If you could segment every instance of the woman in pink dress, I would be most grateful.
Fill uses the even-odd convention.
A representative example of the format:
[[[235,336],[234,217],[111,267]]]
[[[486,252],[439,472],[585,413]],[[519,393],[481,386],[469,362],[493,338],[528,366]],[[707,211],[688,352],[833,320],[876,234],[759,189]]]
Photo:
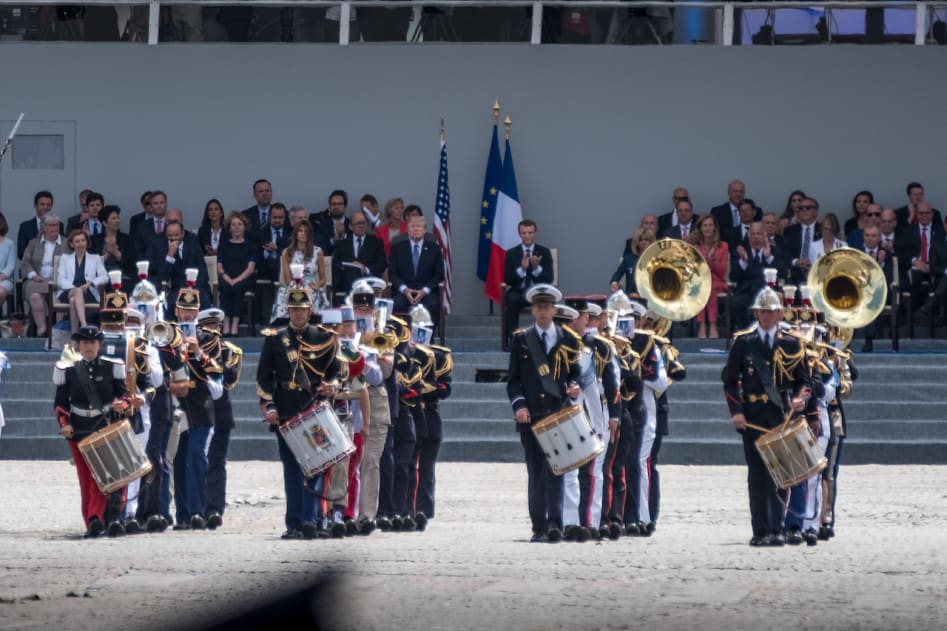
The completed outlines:
[[[720,233],[716,218],[711,213],[703,216],[698,220],[696,230],[690,235],[688,240],[701,252],[708,264],[711,272],[711,291],[707,304],[697,315],[698,327],[698,338],[707,338],[714,339],[718,338],[717,321],[718,313],[717,294],[726,291],[729,262],[729,252],[727,243],[720,240]]]

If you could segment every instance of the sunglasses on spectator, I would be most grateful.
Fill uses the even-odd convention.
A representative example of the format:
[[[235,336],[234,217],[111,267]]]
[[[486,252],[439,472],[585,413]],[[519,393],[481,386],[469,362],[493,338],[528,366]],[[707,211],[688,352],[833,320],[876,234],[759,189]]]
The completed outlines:
[[[871,217],[880,217],[881,215],[881,213],[866,213],[866,216]]]
[[[688,196],[673,196],[673,199],[675,202],[680,201],[690,201]]]

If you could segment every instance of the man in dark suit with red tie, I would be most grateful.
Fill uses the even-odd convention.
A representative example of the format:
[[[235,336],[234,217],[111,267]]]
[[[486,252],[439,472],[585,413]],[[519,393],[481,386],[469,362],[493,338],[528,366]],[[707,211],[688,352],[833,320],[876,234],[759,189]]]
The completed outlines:
[[[909,224],[899,229],[896,239],[896,249],[899,265],[900,280],[907,283],[911,295],[912,317],[927,301],[927,292],[934,289],[931,273],[931,247],[935,240],[942,239],[944,234],[944,227],[934,220],[933,210],[929,203],[921,201],[915,208],[916,224]]]
[[[140,257],[151,249],[159,247],[165,241],[164,232],[167,222],[167,195],[161,191],[156,191],[151,194],[150,204],[152,215],[139,223],[136,233],[132,235],[134,250]]]
[[[370,276],[381,277],[388,266],[382,239],[368,233],[369,223],[367,216],[363,211],[355,211],[349,221],[353,233],[336,245],[332,261],[333,292],[337,295],[347,295],[355,281],[361,277]]]
[[[689,200],[680,200],[675,205],[675,211],[678,219],[677,224],[667,229],[661,236],[661,238],[669,238],[683,240],[688,238],[696,229],[697,220],[694,216],[693,207]]]
[[[389,276],[391,281],[395,312],[407,313],[415,305],[419,303],[424,305],[436,323],[440,312],[439,295],[439,284],[444,280],[444,265],[442,253],[437,243],[433,243],[424,239],[426,224],[424,216],[415,216],[410,218],[407,225],[408,239],[392,244],[389,266]]]
[[[504,282],[507,286],[505,317],[506,321],[505,330],[508,336],[518,327],[520,311],[530,305],[525,297],[526,291],[535,284],[553,282],[553,264],[551,252],[548,248],[535,243],[537,225],[533,220],[525,219],[518,224],[518,230],[522,243],[507,250],[505,257],[504,274]],[[503,339],[504,348],[508,347],[509,339]]]
[[[864,227],[863,234],[863,245],[861,249],[881,266],[885,276],[886,284],[890,286],[893,276],[893,263],[894,257],[881,247],[881,231],[879,227],[874,225]],[[863,328],[864,342],[862,352],[873,352],[873,341],[877,334],[878,320],[877,318]],[[894,298],[889,291],[888,298],[889,302]]]

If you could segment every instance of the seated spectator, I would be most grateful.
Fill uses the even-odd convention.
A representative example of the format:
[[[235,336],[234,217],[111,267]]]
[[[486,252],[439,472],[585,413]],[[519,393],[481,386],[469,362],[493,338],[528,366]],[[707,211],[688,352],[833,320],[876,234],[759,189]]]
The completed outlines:
[[[365,214],[369,226],[368,231],[370,234],[374,234],[377,228],[381,226],[383,219],[378,207],[378,203],[377,199],[374,195],[366,193],[360,198],[360,208]]]
[[[798,213],[803,202],[807,196],[802,190],[794,190],[790,195],[784,210],[782,214],[779,218],[778,233],[783,236],[785,228],[798,222]]]
[[[861,249],[881,266],[885,276],[886,284],[890,287],[893,277],[893,263],[894,257],[881,247],[881,231],[879,227],[874,225],[866,225],[863,231],[863,241]],[[878,317],[862,329],[864,338],[863,352],[873,352],[873,341],[877,335],[878,325]],[[888,297],[889,305],[893,298],[890,291]]]
[[[78,196],[80,211],[79,213],[68,218],[66,224],[66,234],[71,234],[73,230],[81,228],[85,223],[88,218],[88,214],[87,197],[93,192],[89,189],[83,189]]]
[[[777,269],[777,275],[781,277],[786,272],[783,268],[783,258],[776,246],[771,246],[761,223],[753,223],[748,234],[749,248],[738,246],[735,251],[730,253],[730,280],[736,284],[731,299],[731,320],[735,330],[746,328],[753,320],[748,311],[757,293],[766,286],[764,272],[765,267]]]
[[[374,235],[368,234],[369,221],[364,211],[357,211],[352,214],[350,225],[353,233],[338,243],[332,260],[334,293],[347,295],[356,279],[366,276],[381,277],[387,268],[387,259],[381,239]]]
[[[692,233],[696,230],[696,217],[694,216],[693,207],[689,200],[680,200],[675,205],[675,211],[677,215],[677,225],[668,228],[661,236],[661,238],[669,238],[683,240],[687,240]]]
[[[342,190],[334,190],[329,196],[327,209],[321,212],[310,215],[309,219],[314,229],[315,244],[321,248],[326,255],[333,255],[335,245],[351,232],[349,220],[346,216],[347,204],[347,193]]]
[[[423,212],[419,206],[412,203],[405,208],[403,218],[406,226],[412,217],[419,217],[423,218]],[[405,241],[409,239],[406,228],[403,233],[391,235],[391,244],[393,245],[398,242]],[[436,239],[430,231],[425,231],[423,238],[426,241],[437,243]]]
[[[49,284],[53,282],[55,256],[61,255],[64,250],[64,239],[60,232],[62,223],[58,217],[48,213],[43,219],[43,231],[29,242],[21,259],[21,274],[25,280],[24,285],[24,294],[30,306],[30,310],[38,337],[45,337],[47,333],[47,322],[48,312],[47,308]]]
[[[936,241],[944,238],[944,229],[942,224],[935,222],[933,210],[927,202],[919,201],[914,209],[914,217],[916,224],[908,223],[898,230],[896,240],[896,251],[899,267],[899,279],[911,294],[911,316],[927,302],[927,292],[934,289],[931,273],[931,246]]]
[[[706,306],[697,314],[698,330],[698,338],[706,338],[715,339],[719,337],[717,326],[718,312],[717,293],[726,292],[728,285],[727,272],[729,264],[729,249],[728,244],[720,239],[720,233],[716,218],[711,213],[701,217],[697,222],[696,229],[689,240],[702,254],[709,266],[711,274],[711,291]],[[743,207],[755,208],[752,203],[747,204],[744,202],[741,206],[741,217]],[[742,243],[736,246],[741,247]]]
[[[13,277],[15,265],[17,261],[15,254],[15,246],[12,240],[7,237],[9,226],[5,217],[0,211],[0,307],[5,302],[7,298],[13,291]]]
[[[128,233],[130,237],[134,238],[141,224],[146,220],[151,217],[151,201],[152,191],[145,191],[140,197],[140,204],[143,210],[139,213],[137,213],[130,218],[129,229]]]
[[[801,203],[798,210],[796,222],[786,228],[783,234],[784,239],[782,246],[786,264],[789,269],[789,279],[793,285],[798,286],[805,283],[809,270],[814,259],[812,251],[812,244],[820,238],[821,227],[817,220],[819,208],[818,201],[812,198],[806,197]]]
[[[782,241],[782,236],[779,232],[779,218],[776,213],[768,212],[769,213],[764,213],[762,221],[767,237],[771,245],[780,245]]]
[[[268,281],[257,285],[258,295],[254,305],[255,320],[268,323],[275,297],[276,288],[279,282],[282,253],[289,244],[292,231],[287,222],[287,209],[282,203],[275,202],[270,207],[268,226],[256,234],[259,242],[257,265],[257,279]],[[306,221],[308,215],[304,215],[302,221]]]
[[[98,235],[105,231],[100,216],[101,211],[104,207],[104,196],[95,192],[90,192],[86,198],[86,218],[78,227],[82,229],[91,237]]]
[[[506,330],[510,336],[518,327],[520,312],[530,304],[524,295],[532,285],[553,282],[553,263],[550,249],[536,243],[537,224],[529,219],[524,219],[517,225],[521,243],[506,250],[503,281],[508,287],[506,295],[506,309],[503,315],[506,319]],[[504,340],[504,347],[508,346],[509,340]]]
[[[657,216],[653,214],[645,214],[640,221],[640,227],[649,229],[658,237],[661,233],[659,229],[659,221]],[[630,248],[630,239],[628,245]]]
[[[405,234],[407,227],[404,221],[404,213],[405,207],[403,199],[399,198],[392,198],[387,201],[385,205],[385,216],[386,222],[376,228],[375,235],[382,240],[386,257],[390,256],[391,240],[394,235]]]
[[[668,212],[658,216],[658,227],[657,234],[662,234],[672,227],[677,225],[677,221],[676,204],[680,201],[690,201],[689,193],[687,189],[680,187],[674,189],[672,196],[672,209]]]
[[[314,244],[314,235],[311,223],[303,221],[294,228],[290,242],[281,255],[281,284],[276,296],[270,319],[271,324],[278,326],[285,324],[288,320],[287,300],[289,286],[293,279],[290,267],[295,264],[303,265],[302,282],[309,290],[312,297],[313,310],[329,309],[330,305],[326,293],[326,279],[324,255],[320,247]]]
[[[924,186],[917,182],[912,182],[907,185],[906,190],[908,200],[908,204],[895,210],[898,221],[898,228],[901,229],[911,225],[915,225],[920,222],[917,213],[918,206],[922,203],[926,203]],[[941,212],[929,205],[931,209],[933,217],[932,221],[935,226],[942,226]]]
[[[638,294],[635,279],[635,268],[640,254],[655,241],[655,234],[650,228],[639,227],[632,236],[630,240],[626,241],[626,248],[614,273],[611,278],[610,287],[612,293],[620,288],[620,284],[624,281],[624,292],[637,298]]]
[[[198,270],[196,286],[200,293],[202,308],[209,308],[212,303],[207,266],[196,235],[185,230],[178,217],[180,212],[167,211],[168,218],[160,241],[151,241],[146,257],[150,262],[150,280],[158,287],[167,282],[169,289],[166,295],[172,304],[180,289],[187,286],[186,269],[193,268]],[[143,230],[149,229],[147,222]]]
[[[166,194],[161,191],[153,191],[150,196],[149,201],[151,216],[141,221],[137,225],[135,232],[130,233],[135,251],[141,256],[151,250],[159,250],[167,243],[164,233],[166,226],[169,221]],[[153,275],[156,261],[152,260],[151,271]]]
[[[118,270],[122,271],[123,285],[126,291],[130,291],[137,277],[136,263],[137,259],[132,250],[130,236],[120,231],[121,221],[121,209],[114,205],[107,205],[97,214],[102,223],[103,232],[91,236],[90,251],[101,256],[104,265],[107,271]]]
[[[750,226],[755,220],[757,208],[753,200],[746,198],[740,203],[739,210],[739,215],[740,223],[729,231],[726,235],[720,235],[727,244],[730,251],[734,250],[737,246],[742,245],[748,248],[748,243],[747,234]]]
[[[719,228],[722,234],[729,234],[731,228],[738,226],[740,222],[739,213],[740,204],[744,199],[746,195],[746,185],[740,180],[733,180],[728,185],[728,201],[711,209],[711,214],[714,214],[717,219]],[[756,213],[754,217],[754,221],[760,221],[762,218],[762,211],[756,208]]]
[[[834,213],[826,213],[823,218],[820,225],[820,238],[813,241],[810,250],[810,258],[813,263],[826,253],[839,248],[847,247],[847,243],[839,237],[840,229],[838,218]]]
[[[75,229],[69,235],[68,244],[71,251],[61,255],[56,282],[59,302],[68,302],[70,306],[70,323],[72,333],[87,325],[86,314],[86,303],[97,304],[100,300],[99,288],[107,283],[109,279],[100,256],[88,251],[89,237],[82,229]]]
[[[299,224],[304,221],[308,221],[309,214],[307,210],[304,206],[295,205],[290,207],[289,211],[290,231],[294,231]]]
[[[220,307],[225,313],[221,334],[227,337],[236,337],[239,332],[240,316],[245,292],[251,289],[258,254],[256,243],[247,237],[249,226],[248,221],[242,213],[233,211],[228,218],[225,226],[229,237],[221,241],[217,261]]]
[[[205,256],[217,256],[219,246],[222,239],[226,239],[227,235],[224,226],[224,212],[220,201],[215,198],[211,198],[206,204],[201,224],[198,230],[198,240],[203,252]]]
[[[845,240],[849,247],[856,249],[863,249],[864,242],[863,240],[864,228],[871,226],[880,227],[880,218],[882,213],[882,209],[880,205],[872,203],[867,208],[863,214],[863,220],[860,227],[853,230],[845,229]]]
[[[17,239],[17,258],[22,259],[25,251],[29,243],[38,236],[44,233],[43,222],[45,216],[52,212],[53,204],[53,195],[48,191],[39,191],[34,196],[33,206],[34,206],[35,217],[26,220],[19,225]],[[60,222],[59,234],[62,234],[64,229],[62,223]]]
[[[897,251],[896,248],[897,218],[893,209],[888,208],[884,208],[881,213],[879,223],[879,227],[881,231],[881,247],[887,251],[889,256],[895,256]]]
[[[840,233],[836,236],[844,236],[846,240],[850,240],[851,234],[857,230],[862,230],[869,223],[866,214],[868,209],[874,202],[874,196],[870,191],[865,190],[857,192],[852,202],[852,210],[853,216],[846,220],[844,227],[844,233]]]
[[[408,239],[393,243],[389,263],[389,271],[393,291],[394,309],[396,313],[407,313],[416,304],[423,304],[434,320],[436,330],[440,309],[439,284],[444,280],[444,265],[442,253],[438,243],[425,239],[426,223],[423,216],[413,216],[408,221]]]
[[[947,239],[942,232],[941,234],[933,238],[930,250],[930,267],[931,283],[933,294],[917,312],[916,317],[920,320],[926,320],[933,317],[939,308],[942,315],[945,313],[944,309],[947,304]]]
[[[258,233],[262,231],[269,223],[269,213],[272,201],[273,193],[271,183],[265,179],[257,179],[252,186],[252,190],[254,198],[254,204],[241,212],[246,219],[248,224],[249,230],[247,237],[255,241],[259,244],[260,240]]]

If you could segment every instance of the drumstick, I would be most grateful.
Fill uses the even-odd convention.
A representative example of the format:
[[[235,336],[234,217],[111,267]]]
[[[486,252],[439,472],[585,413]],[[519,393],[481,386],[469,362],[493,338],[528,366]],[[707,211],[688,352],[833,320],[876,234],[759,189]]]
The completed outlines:
[[[764,433],[768,433],[772,431],[771,429],[761,427],[761,426],[756,425],[748,423],[747,424],[746,422],[745,427],[751,429]]]

